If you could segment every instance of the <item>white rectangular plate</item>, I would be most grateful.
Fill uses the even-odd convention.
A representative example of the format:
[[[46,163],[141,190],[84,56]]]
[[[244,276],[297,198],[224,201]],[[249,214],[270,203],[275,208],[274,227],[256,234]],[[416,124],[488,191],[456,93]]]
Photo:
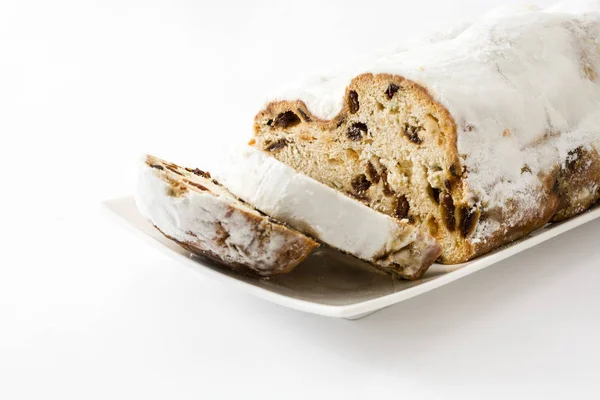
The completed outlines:
[[[167,239],[138,213],[133,197],[127,197],[103,201],[110,214],[127,228],[152,246],[162,251],[178,262],[219,281],[280,305],[298,310],[331,317],[357,319],[389,306],[442,286],[500,261],[592,220],[600,217],[600,205],[572,219],[559,223],[550,224],[520,240],[509,244],[491,253],[464,264],[454,265],[434,264],[420,281],[399,281],[380,273],[366,263],[323,246],[290,273],[268,279],[257,279],[234,273],[210,261],[193,255]]]

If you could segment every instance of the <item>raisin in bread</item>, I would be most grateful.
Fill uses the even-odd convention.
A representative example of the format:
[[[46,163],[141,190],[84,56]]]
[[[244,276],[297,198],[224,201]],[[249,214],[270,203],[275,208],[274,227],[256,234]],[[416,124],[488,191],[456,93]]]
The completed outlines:
[[[382,213],[376,212],[365,205],[295,170],[258,150],[248,146],[236,152],[229,163],[232,167],[220,179],[233,193],[267,214],[312,237],[368,262],[383,271],[396,277],[408,279],[419,279],[441,253],[440,247],[432,237],[409,224],[407,220],[398,220]]]
[[[250,144],[299,171],[342,192],[353,196],[374,209],[400,219],[407,218],[437,239],[442,247],[441,261],[445,263],[463,262],[531,232],[550,221],[568,218],[589,208],[600,196],[600,1],[587,1],[578,7],[571,2],[545,10],[526,8],[510,12],[494,13],[448,38],[407,50],[393,52],[331,77],[318,77],[290,87],[271,99],[255,118],[254,135]]]
[[[139,209],[144,216],[149,219],[160,232],[193,253],[207,257],[223,265],[239,272],[265,277],[288,272],[305,259],[318,244],[306,236],[262,214],[233,195],[206,172],[196,169],[183,168],[151,156],[147,156],[140,168],[137,182],[136,201]]]

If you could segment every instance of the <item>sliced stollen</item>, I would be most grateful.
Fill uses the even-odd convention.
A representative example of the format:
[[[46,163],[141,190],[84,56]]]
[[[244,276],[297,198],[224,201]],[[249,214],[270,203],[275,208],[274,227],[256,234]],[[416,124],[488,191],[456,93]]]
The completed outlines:
[[[256,149],[246,146],[232,156],[233,166],[220,177],[233,193],[267,214],[310,236],[331,246],[368,262],[391,275],[407,279],[419,279],[440,254],[440,247],[432,237],[409,224],[407,220],[399,220],[373,210],[361,203],[297,171]]]
[[[220,264],[242,273],[266,277],[288,272],[305,259],[318,244],[307,236],[271,219],[234,196],[208,173],[197,169],[182,168],[176,165],[147,155],[139,168],[136,195],[136,203],[141,213],[153,223],[155,227],[167,237],[193,253],[207,257]]]
[[[527,7],[495,12],[473,24],[444,38],[404,50],[380,54],[362,65],[353,65],[330,76],[319,76],[289,87],[269,99],[255,119],[255,134],[250,144],[301,172],[340,191],[353,195],[372,208],[399,218],[407,217],[438,240],[442,247],[441,261],[445,263],[463,262],[525,235],[549,222],[571,217],[587,209],[600,198],[600,1],[571,0],[544,10]]]

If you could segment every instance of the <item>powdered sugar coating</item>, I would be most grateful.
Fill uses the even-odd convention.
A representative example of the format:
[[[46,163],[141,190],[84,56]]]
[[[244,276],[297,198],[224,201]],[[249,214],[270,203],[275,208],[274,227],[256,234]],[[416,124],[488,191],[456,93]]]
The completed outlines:
[[[243,265],[262,276],[267,276],[282,272],[286,272],[308,254],[317,244],[301,234],[271,221],[265,216],[240,201],[220,185],[215,184],[209,179],[195,178],[207,190],[200,190],[193,186],[184,183],[183,178],[170,182],[169,172],[151,167],[144,161],[139,165],[135,199],[139,210],[146,217],[165,235],[220,260],[227,265]],[[191,175],[189,179],[194,182]]]
[[[319,77],[287,87],[275,100],[303,100],[311,112],[322,119],[331,119],[341,111],[345,88],[352,78],[362,73],[388,73],[400,75],[426,87],[432,96],[450,111],[457,125],[458,151],[468,172],[465,185],[467,200],[483,208],[505,208],[508,198],[520,207],[502,224],[506,227],[522,221],[526,215],[536,211],[544,200],[539,177],[564,163],[568,154],[576,147],[600,149],[600,0],[590,1],[567,1],[542,11],[534,7],[511,7],[492,12],[479,22],[468,25],[407,50],[397,49],[327,77]],[[475,242],[484,241],[501,228],[499,221],[481,221],[471,239]],[[524,165],[530,171],[523,174]]]

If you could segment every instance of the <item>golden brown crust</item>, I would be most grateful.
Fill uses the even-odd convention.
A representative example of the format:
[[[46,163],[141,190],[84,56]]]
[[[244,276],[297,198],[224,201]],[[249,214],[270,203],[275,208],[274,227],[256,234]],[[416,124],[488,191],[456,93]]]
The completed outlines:
[[[553,221],[561,221],[572,217],[581,213],[589,208],[600,199],[600,156],[596,149],[584,149],[579,147],[569,153],[567,160],[561,168],[556,181],[555,188],[560,198],[560,204],[556,213],[552,218]]]
[[[206,258],[220,265],[238,273],[255,278],[267,278],[278,275],[291,272],[295,267],[307,258],[318,245],[316,242],[311,242],[305,243],[292,250],[280,253],[278,260],[283,267],[275,273],[269,274],[260,274],[254,269],[243,263],[235,262],[224,258],[221,254],[202,248],[195,243],[185,242],[180,241],[162,232],[159,228],[155,226],[165,237],[173,241],[186,250],[198,256]]]
[[[424,274],[429,268],[438,258],[441,253],[441,249],[438,243],[431,245],[423,246],[417,242],[410,245],[407,250],[407,265],[411,266],[405,271],[398,274],[401,278],[409,280],[416,280],[421,279]],[[411,265],[412,260],[420,260],[420,263],[416,265]]]
[[[550,197],[546,207],[542,207],[538,213],[530,218],[522,221],[517,225],[508,228],[504,231],[498,231],[487,239],[486,242],[479,243],[471,246],[472,252],[468,259],[447,260],[449,264],[461,263],[494,250],[505,244],[521,238],[542,227],[550,221],[558,205],[558,197]]]

